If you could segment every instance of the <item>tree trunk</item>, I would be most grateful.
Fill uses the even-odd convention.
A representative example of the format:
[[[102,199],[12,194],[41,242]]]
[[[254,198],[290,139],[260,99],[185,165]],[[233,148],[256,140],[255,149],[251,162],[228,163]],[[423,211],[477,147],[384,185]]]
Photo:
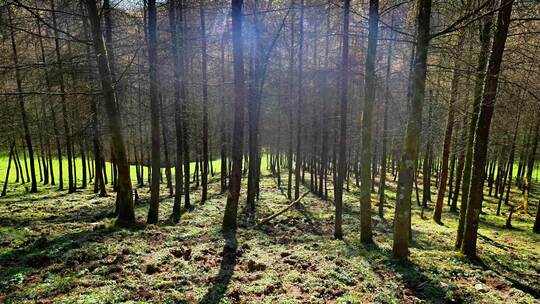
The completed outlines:
[[[457,58],[455,58],[453,75],[451,85],[451,92],[446,129],[443,143],[442,160],[442,164],[438,194],[433,216],[433,220],[437,223],[441,223],[443,204],[447,185],[448,173],[448,165],[450,153],[453,132],[454,124],[455,105],[459,88],[460,76],[460,60],[459,56],[464,42],[464,34],[460,34],[456,48],[457,52],[456,54]]]
[[[12,158],[14,150],[15,143],[13,140],[10,146],[10,150],[9,154],[7,170],[6,171],[6,175],[3,187],[3,189],[0,196],[4,197],[6,196],[7,186],[9,182],[9,175],[11,166]]]
[[[150,93],[151,127],[151,139],[152,145],[151,152],[152,162],[151,160],[152,168],[151,193],[150,204],[147,220],[148,224],[157,223],[159,211],[160,181],[161,161],[160,156],[160,123],[158,83],[157,62],[157,29],[156,0],[148,0],[147,6],[148,10],[148,50]]]
[[[457,204],[461,187],[461,181],[462,183],[464,165],[465,159],[465,155],[467,135],[467,117],[468,116],[464,115],[461,129],[460,140],[459,139],[461,150],[460,148],[458,159],[458,163],[456,172],[456,176],[455,189],[453,194],[452,199],[450,210],[452,212],[457,212]]]
[[[31,187],[30,192],[35,193],[37,192],[37,185],[35,169],[34,160],[34,153],[30,133],[28,119],[27,115],[25,102],[23,94],[18,94],[18,98],[23,126],[24,132],[24,137],[27,148],[28,148],[30,165],[31,181]],[[15,67],[15,75],[17,87],[17,91],[21,93],[23,92],[22,87],[22,81],[19,68],[17,48],[15,38],[14,31],[13,27],[10,27],[10,33],[13,55],[13,59]],[[12,13],[10,8],[8,5],[8,12],[9,24],[12,25]],[[28,169],[27,172],[27,180],[30,179],[28,176]],[[25,158],[25,164],[26,162],[26,156]]]
[[[373,129],[373,109],[375,101],[376,91],[376,80],[375,67],[377,55],[378,23],[379,17],[378,12],[379,4],[379,0],[370,0],[369,13],[369,25],[368,44],[365,73],[364,100],[363,113],[361,123],[362,138],[360,164],[361,169],[360,174],[361,185],[360,188],[361,231],[361,243],[372,243],[371,210],[371,191],[372,187],[371,170],[372,145]]]
[[[319,194],[323,199],[327,199],[326,187],[323,187],[323,183],[325,186],[327,181],[328,163],[328,140],[329,118],[328,111],[324,110],[322,120],[322,138],[320,162],[321,162],[319,184]],[[322,82],[322,86],[324,94],[325,94],[322,100],[323,104],[322,105],[325,110],[328,105],[328,100],[330,95],[329,92],[330,88],[328,84],[329,62],[329,54],[330,16],[330,3],[328,3],[328,9],[326,23],[325,49],[324,54],[324,62],[325,62]]]
[[[302,144],[302,119],[304,91],[303,84],[303,71],[304,27],[304,0],[300,0],[300,25],[299,34],[298,67],[298,91],[297,114],[297,118],[296,116],[298,126],[296,132],[296,155],[295,178],[294,198],[298,200],[300,193],[301,169],[303,165]]]
[[[117,224],[123,226],[131,225],[135,222],[135,218],[132,193],[132,188],[129,168],[122,131],[122,124],[121,117],[116,104],[116,98],[110,71],[105,44],[103,39],[99,14],[95,0],[85,0],[88,11],[89,18],[91,22],[93,42],[100,75],[106,110],[108,116],[112,139],[111,140],[114,148],[118,166],[119,178],[118,180],[119,184],[117,195],[117,202],[119,206]]]
[[[403,260],[407,259],[409,244],[411,205],[412,188],[415,176],[415,165],[417,161],[418,154],[419,140],[422,118],[422,106],[425,94],[425,85],[427,65],[427,57],[429,45],[429,34],[431,7],[431,0],[420,0],[418,4],[417,29],[416,50],[415,54],[414,67],[412,73],[412,89],[411,108],[408,119],[405,133],[403,149],[399,172],[397,196],[394,225],[393,256],[398,259]]]
[[[202,163],[202,174],[201,178],[202,188],[202,194],[201,203],[203,203],[207,200],[208,184],[208,114],[208,95],[207,72],[207,43],[206,36],[205,15],[204,10],[201,4],[200,11],[201,32],[202,46],[202,80],[203,116],[203,135],[202,142],[203,140]]]
[[[463,232],[465,224],[465,219],[468,202],[472,165],[472,154],[474,141],[475,129],[477,125],[484,79],[489,50],[490,36],[493,14],[489,14],[483,17],[479,39],[480,41],[480,49],[476,71],[474,94],[471,119],[469,126],[463,175],[462,190],[460,209],[460,215],[457,232],[455,247],[457,249],[461,249],[463,237]],[[489,9],[493,6],[494,1],[490,0]]]
[[[534,135],[529,156],[528,157],[527,171],[526,178],[524,182],[524,190],[525,198],[528,198],[523,200],[523,210],[526,214],[528,211],[528,199],[530,192],[531,187],[532,189],[532,177],[537,150],[539,141],[540,133],[540,121],[538,118],[536,124],[534,131]]]
[[[168,138],[167,136],[168,132],[167,128],[168,124],[163,108],[163,103],[162,96],[160,93],[159,98],[160,111],[161,121],[161,130],[163,141],[163,152],[165,160],[165,171],[167,188],[169,189],[169,197],[173,197],[174,193],[172,182],[171,161],[170,163],[169,151]]]
[[[221,84],[221,106],[220,125],[220,139],[221,143],[220,150],[220,163],[221,167],[220,178],[220,185],[221,193],[224,193],[227,189],[227,143],[226,120],[226,116],[225,83],[226,82],[225,75],[225,53],[226,33],[225,30],[221,39],[220,50],[220,56],[221,60],[220,64]]]
[[[73,176],[73,166],[72,162],[73,156],[72,145],[71,141],[70,130],[66,100],[65,87],[63,73],[62,60],[60,50],[59,33],[56,20],[56,15],[54,5],[54,0],[51,0],[51,9],[53,24],[54,31],[54,35],[55,51],[57,59],[57,67],[60,72],[58,74],[60,87],[61,97],[62,117],[64,126],[64,130],[66,139],[66,146],[68,169],[68,192],[71,193],[75,192],[75,186]]]
[[[182,29],[182,8],[177,0],[173,0],[169,2],[169,24],[171,31],[171,39],[172,41],[171,50],[174,66],[174,94],[175,116],[176,148],[175,175],[175,195],[171,219],[175,224],[180,220],[181,204],[181,199],[183,192],[183,170],[182,166],[183,160],[183,141],[182,104],[185,92],[183,87],[184,81],[184,70],[183,47],[179,39],[179,35],[178,31]]]
[[[244,123],[245,93],[243,51],[242,28],[242,10],[243,0],[232,0],[232,25],[233,47],[234,75],[234,93],[235,97],[234,110],[234,125],[232,151],[233,166],[229,186],[229,191],[224,215],[223,226],[223,230],[235,231],[237,226],[237,218],[238,202],[240,194],[242,167],[243,147],[244,131],[243,133]]]
[[[475,132],[475,139],[473,149],[473,164],[471,180],[464,233],[463,238],[462,252],[470,258],[476,257],[477,234],[480,211],[482,203],[483,186],[485,177],[484,170],[487,154],[490,126],[494,108],[500,69],[511,16],[513,0],[503,0],[498,15],[497,26],[493,42],[486,74],[478,122]]]
[[[385,84],[384,102],[383,106],[384,108],[383,121],[382,140],[381,163],[381,170],[379,186],[379,200],[378,213],[380,218],[383,219],[384,217],[385,190],[386,186],[387,160],[387,145],[389,132],[388,127],[388,114],[390,105],[389,104],[391,95],[390,94],[390,78],[393,49],[394,44],[393,41],[395,38],[395,32],[391,31],[390,37],[390,41],[388,44],[387,63],[386,67]],[[391,22],[392,27],[394,23],[394,16],[392,13]]]
[[[348,71],[349,65],[349,32],[350,0],[344,0],[343,21],[343,36],[340,75],[340,90],[341,94],[340,109],[339,139],[338,156],[338,167],[335,185],[335,220],[334,237],[337,239],[342,239],[343,235],[342,228],[342,215],[343,209],[342,205],[343,185],[344,179],[347,172],[346,146],[347,142],[347,123],[348,101],[348,87],[349,75]]]

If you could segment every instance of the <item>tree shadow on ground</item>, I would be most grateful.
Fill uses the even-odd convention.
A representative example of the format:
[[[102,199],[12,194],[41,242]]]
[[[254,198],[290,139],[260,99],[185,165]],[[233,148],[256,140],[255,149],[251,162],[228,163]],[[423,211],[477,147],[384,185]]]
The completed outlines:
[[[121,229],[114,226],[111,227],[93,230],[88,230],[72,233],[64,234],[52,239],[48,239],[43,236],[33,240],[20,248],[10,250],[0,254],[0,265],[5,264],[15,263],[38,262],[36,261],[30,261],[37,255],[45,255],[52,261],[71,249],[81,248],[83,245],[87,245],[93,242],[98,242],[102,241],[104,237],[120,230]]]
[[[221,302],[219,301],[223,298],[232,278],[237,261],[237,251],[238,245],[236,235],[234,232],[224,232],[223,235],[225,242],[221,255],[223,256],[218,274],[213,279],[213,284],[207,291],[200,301],[200,303],[212,304]]]
[[[305,222],[312,232],[313,234],[318,235],[322,235],[323,233],[322,226],[321,228],[320,221],[302,204],[297,204],[297,205],[295,209],[304,216],[305,220],[304,222]]]
[[[9,227],[27,227],[31,225],[37,226],[40,222],[45,221],[49,224],[83,223],[83,222],[87,223],[99,221],[105,218],[114,217],[114,202],[109,203],[105,203],[97,205],[92,204],[75,206],[73,208],[62,210],[64,212],[52,214],[48,213],[36,215],[35,213],[31,213],[23,215],[12,215],[0,216],[0,226]],[[51,211],[54,207],[50,207]]]
[[[468,261],[472,264],[480,267],[484,270],[488,270],[492,271],[498,275],[502,277],[511,283],[513,287],[531,295],[537,299],[540,299],[540,288],[537,283],[536,286],[534,282],[536,278],[531,279],[534,285],[530,286],[519,280],[524,280],[524,274],[522,273],[516,272],[516,270],[500,262],[498,258],[494,257],[490,257],[489,259],[491,262],[489,265],[487,261],[488,257],[484,258],[477,257],[474,259]]]
[[[350,241],[344,240],[346,247],[346,254],[350,256],[364,256],[374,272],[383,281],[390,271],[400,275],[403,283],[402,298],[413,297],[429,303],[434,302],[445,302],[446,291],[441,285],[439,281],[431,278],[429,274],[424,273],[419,266],[409,261],[403,262],[399,262],[393,259],[391,251],[380,247],[375,243],[367,245],[362,244],[357,240]]]
[[[6,251],[0,254],[0,282],[7,282],[13,274],[19,272],[23,269],[30,272],[44,272],[50,266],[59,262],[64,264],[63,268],[67,268],[96,259],[100,258],[96,252],[85,251],[78,255],[70,254],[75,250],[89,247],[93,243],[98,242],[102,242],[104,238],[120,230],[115,227],[110,227],[93,230],[89,230],[64,234],[52,239],[48,239],[42,236],[27,243],[19,248]]]

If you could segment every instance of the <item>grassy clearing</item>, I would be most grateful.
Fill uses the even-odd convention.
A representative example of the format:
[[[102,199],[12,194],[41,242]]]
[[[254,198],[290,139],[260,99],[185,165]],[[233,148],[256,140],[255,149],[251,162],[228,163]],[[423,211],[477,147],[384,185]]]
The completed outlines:
[[[8,195],[18,194],[26,192],[26,188],[30,188],[30,183],[27,178],[24,162],[24,158],[20,156],[21,160],[21,164],[23,167],[23,175],[26,183],[23,185],[20,179],[18,184],[15,182],[17,173],[15,171],[15,166],[12,161],[9,177],[9,182],[7,190]],[[6,177],[7,165],[9,158],[5,155],[0,157],[0,180],[3,186]],[[78,186],[81,186],[82,182],[82,160],[78,157],[75,162],[76,166],[76,171],[77,177],[76,181]],[[68,176],[68,162],[63,158],[62,164],[64,187],[67,190]],[[59,183],[59,163],[57,159],[53,159],[53,169],[55,177],[55,182],[57,186]],[[50,190],[48,186],[43,187],[41,184],[37,160],[35,163],[36,169],[36,177],[38,180],[38,191],[42,189],[46,191]],[[136,168],[133,164],[130,168],[130,176],[134,184],[136,181]],[[110,162],[106,162],[106,167],[108,182],[111,183],[111,169],[112,165]],[[212,164],[214,168],[214,173],[220,173],[220,160],[213,160]],[[190,172],[193,173],[196,167],[196,162],[190,162]],[[144,166],[144,180],[146,184],[148,168]],[[173,175],[175,174],[175,168],[170,168]],[[165,169],[162,169],[164,178]],[[29,167],[29,161],[27,158],[28,165]]]
[[[216,175],[210,186],[210,200],[203,205],[196,202],[194,211],[183,214],[180,224],[171,226],[166,220],[172,209],[172,199],[164,196],[160,210],[161,223],[130,230],[115,229],[110,213],[114,205],[114,197],[99,198],[88,190],[80,190],[72,196],[43,185],[38,194],[13,193],[0,201],[0,303],[255,303],[504,303],[537,303],[540,295],[538,255],[540,251],[540,236],[531,233],[532,216],[521,213],[516,214],[512,231],[503,228],[505,216],[495,217],[496,200],[487,197],[481,224],[479,244],[482,260],[473,264],[452,249],[458,216],[447,212],[443,214],[444,226],[421,219],[419,207],[414,204],[411,258],[410,264],[398,265],[390,259],[395,183],[390,182],[384,221],[373,215],[375,245],[365,246],[359,243],[359,202],[352,182],[351,192],[345,193],[344,241],[332,240],[334,206],[330,201],[324,201],[310,194],[303,201],[303,205],[257,229],[245,227],[243,217],[236,237],[223,237],[220,228],[226,197],[220,193]],[[271,176],[265,175],[261,181],[261,195],[256,216],[262,218],[282,208],[287,201]],[[148,192],[140,189],[141,203],[136,210],[137,219],[142,222],[146,219]],[[193,198],[200,198],[199,190],[194,190]]]

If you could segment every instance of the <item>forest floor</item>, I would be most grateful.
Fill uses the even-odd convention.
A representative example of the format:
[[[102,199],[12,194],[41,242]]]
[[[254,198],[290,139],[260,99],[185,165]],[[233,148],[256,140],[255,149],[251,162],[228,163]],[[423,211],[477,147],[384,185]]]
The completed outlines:
[[[426,219],[420,218],[420,210],[415,201],[413,213],[413,239],[409,264],[397,264],[391,260],[392,222],[396,183],[390,182],[384,220],[380,220],[373,205],[374,245],[366,246],[359,243],[359,205],[355,187],[345,194],[344,240],[333,240],[334,207],[331,201],[324,201],[311,194],[302,199],[302,204],[259,228],[247,227],[242,219],[236,237],[224,237],[220,230],[226,195],[219,194],[219,182],[214,178],[209,188],[210,198],[204,205],[199,204],[200,190],[193,191],[194,210],[184,213],[179,224],[173,225],[166,220],[171,212],[173,199],[163,195],[159,217],[164,220],[156,225],[145,225],[129,230],[116,228],[110,215],[114,205],[114,196],[99,198],[89,188],[71,195],[44,187],[38,194],[12,194],[0,200],[0,303],[270,303],[540,303],[540,235],[532,233],[533,215],[515,213],[512,230],[504,229],[508,207],[504,207],[503,216],[495,217],[496,199],[487,197],[479,233],[479,261],[471,262],[453,249],[458,215],[449,212],[446,203],[442,226],[431,221],[431,209],[426,210]],[[273,177],[265,175],[261,181],[261,197],[257,204],[257,219],[267,216],[284,207],[288,202]],[[142,223],[146,220],[148,188],[139,188],[141,199],[136,209],[137,219]],[[537,197],[531,202],[530,213],[536,212]]]

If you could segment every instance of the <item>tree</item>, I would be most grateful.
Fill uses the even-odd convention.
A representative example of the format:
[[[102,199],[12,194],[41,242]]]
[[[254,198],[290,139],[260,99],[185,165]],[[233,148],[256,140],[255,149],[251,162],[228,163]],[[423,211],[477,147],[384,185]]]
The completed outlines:
[[[160,154],[160,112],[157,72],[157,29],[156,4],[155,0],[148,0],[148,49],[150,84],[150,98],[151,120],[152,159],[152,175],[151,192],[150,207],[147,220],[148,223],[157,223],[158,219],[159,208],[160,178],[161,163]]]
[[[15,73],[16,77],[17,89],[21,94],[18,94],[18,98],[21,114],[22,121],[24,132],[24,139],[26,143],[28,149],[30,161],[31,183],[31,187],[30,192],[35,193],[37,192],[37,185],[34,160],[34,155],[30,132],[29,127],[27,110],[26,109],[22,86],[22,81],[18,65],[18,57],[17,48],[13,26],[12,15],[11,10],[8,5],[8,15],[10,27],[10,34],[13,56],[13,60],[15,67]],[[24,158],[25,162],[26,162],[26,157]]]
[[[395,38],[395,33],[396,32],[392,31],[390,37],[391,40],[388,45],[387,58],[385,76],[385,86],[383,110],[383,123],[382,140],[381,163],[381,174],[379,188],[379,201],[378,212],[380,219],[384,218],[385,189],[386,187],[387,159],[388,160],[387,150],[389,130],[388,129],[388,114],[390,105],[389,104],[391,96],[390,93],[390,78],[393,50],[393,41]],[[392,26],[394,22],[394,15],[392,15]]]
[[[232,231],[236,230],[237,224],[237,216],[238,202],[240,194],[243,147],[243,132],[244,118],[245,96],[245,83],[243,55],[242,26],[242,12],[243,0],[232,0],[232,11],[231,15],[232,19],[232,37],[233,45],[234,77],[234,95],[235,99],[234,106],[234,121],[232,151],[232,157],[233,165],[229,185],[229,191],[224,215],[223,228],[226,231]]]
[[[184,77],[184,61],[179,50],[183,49],[179,40],[178,34],[178,30],[181,25],[182,12],[178,0],[171,0],[169,3],[169,24],[172,42],[171,47],[171,52],[173,60],[174,73],[174,96],[175,118],[176,146],[175,177],[175,193],[173,209],[171,216],[172,222],[177,223],[180,219],[181,203],[181,199],[183,191],[183,173],[182,169],[183,157],[183,135],[182,112],[182,101],[185,96],[185,92],[183,83]]]
[[[480,49],[476,71],[471,119],[469,125],[467,144],[466,148],[462,187],[462,192],[460,208],[460,215],[457,232],[455,247],[456,249],[460,249],[462,244],[466,213],[468,203],[470,183],[471,177],[473,149],[475,131],[478,120],[478,116],[482,94],[483,82],[485,75],[485,70],[487,62],[490,40],[493,13],[488,13],[482,18],[480,28],[481,26],[479,39],[480,41]],[[489,10],[494,2],[495,1],[490,0],[488,7]]]
[[[208,182],[208,165],[209,161],[208,156],[208,93],[207,66],[207,44],[206,35],[205,14],[203,8],[201,4],[200,11],[201,33],[202,44],[201,57],[202,69],[202,81],[203,117],[203,134],[202,138],[203,144],[202,176],[202,195],[201,202],[203,203],[207,200]]]
[[[394,222],[393,256],[398,259],[403,260],[407,258],[408,252],[410,231],[411,199],[413,187],[413,180],[415,177],[415,166],[418,155],[419,139],[422,117],[422,107],[425,94],[425,85],[427,65],[427,59],[430,37],[429,33],[431,12],[431,0],[421,0],[418,2],[417,15],[417,23],[416,46],[414,65],[412,72],[412,90],[411,109],[408,116],[401,159],[399,166],[397,195]]]
[[[361,207],[361,241],[364,243],[372,243],[371,210],[371,191],[372,187],[371,170],[372,145],[373,121],[373,108],[375,100],[376,90],[376,79],[375,68],[377,53],[378,28],[379,14],[378,10],[379,6],[378,0],[370,0],[369,13],[369,24],[368,45],[366,62],[364,92],[364,103],[361,129],[362,127],[361,163],[360,161],[361,171],[360,201]],[[381,176],[384,176],[384,171]]]
[[[66,148],[68,167],[68,192],[71,193],[75,192],[75,187],[73,169],[73,147],[70,133],[71,134],[69,122],[68,111],[66,102],[66,98],[65,85],[63,71],[63,65],[62,58],[60,50],[60,43],[59,32],[56,19],[56,13],[54,5],[54,0],[51,0],[51,9],[54,36],[55,51],[57,62],[57,66],[59,71],[59,81],[61,96],[60,94],[61,100],[62,116],[64,128],[64,135],[66,139]]]
[[[471,175],[471,179],[463,240],[461,251],[470,258],[476,257],[476,247],[478,225],[483,196],[483,190],[485,175],[484,167],[486,162],[490,128],[492,118],[494,109],[498,83],[498,79],[507,37],[512,9],[513,0],[502,0],[498,14],[497,23],[485,77],[478,121],[475,131],[475,137],[473,149],[473,159]]]
[[[350,0],[345,0],[343,10],[343,31],[342,50],[340,72],[340,90],[341,94],[340,99],[340,124],[338,162],[338,168],[337,177],[335,185],[335,220],[334,237],[337,239],[342,239],[343,235],[342,228],[342,216],[343,208],[342,204],[343,188],[343,183],[346,173],[347,161],[346,156],[347,134],[348,88],[349,75],[348,71],[349,65],[349,29],[350,7]]]
[[[112,142],[118,167],[118,188],[117,195],[118,213],[117,224],[121,226],[130,226],[134,224],[135,220],[132,192],[132,188],[129,168],[122,131],[122,122],[120,113],[117,106],[116,98],[110,71],[107,54],[103,37],[97,5],[95,0],[85,0],[92,29],[92,39],[100,77],[103,94],[104,102],[111,130]]]
[[[304,0],[300,0],[300,18],[299,39],[298,46],[299,44],[298,55],[298,99],[296,107],[297,111],[296,120],[297,118],[296,155],[295,178],[295,185],[294,198],[298,199],[300,195],[300,183],[301,179],[300,172],[303,165],[302,144],[302,119],[304,91],[303,78],[304,32]]]
[[[455,109],[455,104],[457,100],[457,94],[459,89],[460,73],[459,75],[460,59],[456,56],[454,64],[454,69],[451,86],[451,94],[450,98],[446,129],[444,139],[442,155],[442,164],[438,194],[433,216],[433,220],[438,223],[441,223],[442,209],[447,185],[448,175],[448,164],[451,146],[452,135],[453,133]],[[456,47],[457,54],[460,53],[463,46],[464,39],[464,35],[460,34]]]

